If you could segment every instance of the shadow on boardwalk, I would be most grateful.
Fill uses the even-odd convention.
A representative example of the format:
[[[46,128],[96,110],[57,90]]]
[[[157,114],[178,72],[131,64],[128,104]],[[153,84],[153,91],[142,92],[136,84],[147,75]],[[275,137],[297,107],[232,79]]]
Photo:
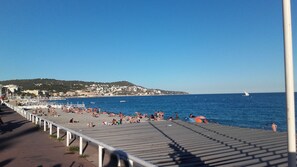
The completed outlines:
[[[190,124],[191,126],[184,125],[180,123],[176,122],[175,123],[204,138],[212,141],[219,144],[216,148],[217,152],[222,149],[221,155],[215,151],[211,154],[206,155],[213,158],[207,159],[207,164],[211,166],[286,166],[288,156],[287,151],[287,138],[285,133],[258,132],[258,134],[243,134],[242,129],[227,130],[223,128],[225,127],[219,128],[218,127],[211,129],[211,126],[205,126],[197,124]],[[202,156],[204,154],[199,154]],[[239,136],[241,137],[234,137]]]
[[[151,123],[149,121],[149,124],[157,130],[168,139],[172,142],[167,145],[173,150],[173,153],[170,153],[168,154],[171,159],[170,158],[170,162],[175,162],[175,164],[179,166],[183,166],[183,164],[187,164],[193,166],[203,166],[207,167],[208,165],[203,162],[200,158],[188,151],[177,142],[169,136],[164,132],[157,127]],[[162,163],[166,166],[166,163],[169,161],[167,160],[165,161],[158,164],[163,167]]]
[[[38,127],[32,127],[27,129],[23,131],[19,131],[15,133],[11,133],[16,129],[19,128],[25,124],[29,122],[25,120],[18,120],[12,119],[7,121],[7,120],[4,119],[15,112],[11,110],[5,106],[0,106],[0,114],[4,123],[3,125],[0,125],[0,135],[1,133],[0,142],[0,150],[13,146],[13,139],[17,138],[24,135],[31,135],[29,134],[38,131]],[[5,161],[6,163],[11,161],[13,159],[10,159]],[[4,135],[7,133],[9,133],[9,135]],[[4,163],[4,161],[3,161],[0,163]]]

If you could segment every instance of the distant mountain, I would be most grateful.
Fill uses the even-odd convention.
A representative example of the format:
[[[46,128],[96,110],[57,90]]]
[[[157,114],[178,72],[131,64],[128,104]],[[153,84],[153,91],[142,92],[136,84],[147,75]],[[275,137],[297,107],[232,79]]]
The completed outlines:
[[[149,92],[161,92],[157,94],[189,94],[185,92],[175,91],[171,91],[156,89],[148,89],[141,86],[138,86],[132,83],[127,81],[109,82],[96,82],[76,81],[78,80],[72,81],[61,80],[51,79],[47,79],[39,78],[37,79],[26,79],[12,80],[0,81],[0,84],[4,85],[8,85],[11,84],[19,86],[22,90],[45,90],[52,93],[57,92],[63,92],[65,93],[69,91],[85,90],[92,91],[99,88],[105,89],[115,87],[122,87],[126,88],[126,89],[120,92],[116,92],[115,96],[116,95],[132,95],[138,92],[143,92],[143,90],[147,90]],[[132,89],[134,93],[130,93]],[[137,87],[133,89],[132,88],[132,87]]]

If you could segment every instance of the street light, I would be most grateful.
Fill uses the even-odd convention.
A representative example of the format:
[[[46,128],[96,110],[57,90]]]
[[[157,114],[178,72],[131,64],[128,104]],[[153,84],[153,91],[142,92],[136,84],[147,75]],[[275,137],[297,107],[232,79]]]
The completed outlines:
[[[284,47],[285,67],[286,97],[287,113],[287,117],[288,145],[288,166],[291,167],[295,167],[296,165],[296,143],[295,118],[294,85],[293,64],[293,58],[292,37],[291,15],[291,5],[290,0],[283,0],[283,21],[284,43]]]

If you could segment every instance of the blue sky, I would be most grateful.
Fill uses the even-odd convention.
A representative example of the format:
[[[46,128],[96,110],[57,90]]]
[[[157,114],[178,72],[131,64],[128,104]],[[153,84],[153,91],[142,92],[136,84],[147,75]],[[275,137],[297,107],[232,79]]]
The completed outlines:
[[[192,93],[236,93],[245,90],[251,92],[273,92],[284,91],[283,35],[282,28],[282,0],[132,0],[107,0],[101,1],[83,0],[1,0],[0,5],[0,56],[1,60],[0,73],[0,80],[42,78],[50,78],[68,80],[77,80],[107,82],[126,80],[145,87],[185,91]],[[294,47],[296,51],[297,29],[297,0],[292,0],[293,40]],[[295,69],[295,79],[297,74]]]

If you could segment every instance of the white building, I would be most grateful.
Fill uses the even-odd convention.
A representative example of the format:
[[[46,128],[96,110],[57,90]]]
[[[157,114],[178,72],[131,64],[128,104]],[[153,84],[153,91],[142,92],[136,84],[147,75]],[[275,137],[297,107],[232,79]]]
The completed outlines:
[[[19,87],[16,85],[11,84],[9,85],[2,86],[8,89],[11,93],[16,93],[14,92],[18,91]]]
[[[39,95],[39,90],[25,90],[21,92],[26,93],[28,93],[33,94],[37,96]]]

